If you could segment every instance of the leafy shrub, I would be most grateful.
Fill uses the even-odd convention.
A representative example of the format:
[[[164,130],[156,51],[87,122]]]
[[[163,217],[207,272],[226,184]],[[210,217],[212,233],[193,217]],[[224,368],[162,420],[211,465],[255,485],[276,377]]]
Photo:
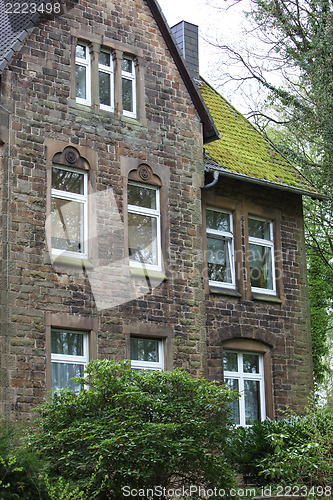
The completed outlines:
[[[266,457],[258,465],[261,474],[269,481],[276,481],[282,484],[300,484],[310,486],[319,486],[324,487],[331,484],[331,480],[333,476],[333,414],[331,409],[315,408],[306,408],[306,414],[302,417],[294,417],[295,427],[283,429],[283,433],[275,433],[268,436],[274,449],[274,454]]]
[[[240,427],[233,429],[229,444],[228,458],[237,470],[244,475],[246,481],[257,484],[276,483],[290,485],[324,486],[330,483],[330,479],[333,475],[333,415],[330,409],[316,409],[312,407],[307,409],[305,415],[299,416],[291,413],[285,418],[279,421],[267,420],[263,422],[256,421],[252,427],[244,428]]]
[[[1,422],[0,425],[0,482],[1,500],[11,499],[30,500],[40,499],[45,489],[42,483],[41,477],[42,465],[34,452],[26,447],[23,442],[22,437],[25,433],[26,429],[17,423]]]
[[[49,476],[63,476],[65,480],[73,480],[78,487],[86,487],[98,462],[101,461],[95,474],[91,498],[123,498],[122,488],[126,486],[131,489],[150,488],[157,486],[169,488],[192,484],[227,488],[233,484],[233,473],[224,455],[230,420],[229,404],[236,397],[224,386],[213,384],[204,379],[194,379],[182,371],[164,372],[138,372],[130,369],[128,363],[119,363],[103,360],[89,363],[84,381],[88,389],[78,394],[63,390],[54,395],[53,399],[39,408],[40,419],[39,428],[33,439],[33,444],[41,458],[46,457],[50,463]]]

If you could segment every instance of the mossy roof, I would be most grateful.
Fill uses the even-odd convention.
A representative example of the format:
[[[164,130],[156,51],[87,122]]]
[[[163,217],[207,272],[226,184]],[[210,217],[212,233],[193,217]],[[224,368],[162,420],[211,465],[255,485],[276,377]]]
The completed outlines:
[[[206,170],[218,170],[227,175],[239,176],[246,180],[256,181],[260,183],[266,183],[279,188],[291,190],[321,198],[322,196],[306,178],[276,149],[272,143],[268,140],[240,113],[225,99],[205,81],[201,80],[199,87],[205,103],[213,118],[221,138],[215,141],[205,145]]]

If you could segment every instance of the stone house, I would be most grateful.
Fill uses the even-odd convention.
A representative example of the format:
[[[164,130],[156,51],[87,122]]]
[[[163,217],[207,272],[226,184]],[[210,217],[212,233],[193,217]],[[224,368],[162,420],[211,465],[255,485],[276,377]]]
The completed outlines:
[[[27,418],[51,390],[66,386],[77,390],[71,378],[82,373],[89,359],[131,360],[133,369],[168,370],[181,367],[194,376],[204,376],[239,389],[242,395],[235,408],[235,421],[248,425],[256,418],[274,417],[287,405],[301,409],[312,386],[311,349],[306,281],[302,205],[302,195],[321,196],[266,140],[209,85],[198,78],[197,28],[184,22],[170,30],[155,0],[114,0],[38,1],[35,8],[0,2],[2,32],[0,46],[1,91],[0,98],[1,284],[1,409],[5,418]]]

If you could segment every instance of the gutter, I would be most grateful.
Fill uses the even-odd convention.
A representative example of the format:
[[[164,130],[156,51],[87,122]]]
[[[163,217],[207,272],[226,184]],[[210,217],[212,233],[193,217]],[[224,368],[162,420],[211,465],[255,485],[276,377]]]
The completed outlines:
[[[286,186],[275,183],[271,181],[265,181],[265,180],[248,177],[244,175],[239,174],[235,174],[231,172],[227,172],[213,167],[208,167],[206,170],[214,173],[217,172],[222,175],[236,180],[243,180],[244,182],[248,182],[267,187],[295,193],[296,194],[307,196],[311,197],[313,199],[317,199],[321,201],[329,200],[330,198],[329,196],[318,193],[304,189],[290,186]]]

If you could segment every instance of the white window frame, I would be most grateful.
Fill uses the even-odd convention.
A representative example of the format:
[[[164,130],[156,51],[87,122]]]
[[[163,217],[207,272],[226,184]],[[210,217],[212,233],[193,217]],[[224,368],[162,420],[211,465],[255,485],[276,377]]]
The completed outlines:
[[[251,425],[246,424],[245,411],[245,404],[244,381],[251,380],[258,381],[260,389],[260,420],[262,421],[266,419],[265,396],[264,365],[263,354],[258,352],[246,351],[240,351],[229,349],[225,349],[224,352],[233,353],[237,354],[237,361],[238,371],[228,371],[224,369],[224,379],[238,380],[238,391],[240,396],[237,402],[239,406],[239,413],[240,421],[238,425],[246,427]],[[243,369],[243,354],[254,354],[259,356],[259,373],[246,373]]]
[[[132,64],[132,72],[130,73],[122,69],[122,82],[124,78],[131,81],[132,89],[132,93],[133,111],[123,110],[123,115],[128,117],[135,118],[137,117],[137,113],[136,108],[137,108],[136,87],[136,73],[135,62],[133,58],[124,54],[123,57],[124,59],[131,60]]]
[[[156,209],[154,209],[128,204],[128,214],[130,213],[139,215],[148,216],[156,219],[157,228],[156,233],[157,233],[156,238],[157,264],[141,263],[135,260],[132,260],[130,256],[129,257],[130,266],[143,269],[162,271],[162,256],[161,233],[161,223],[160,200],[160,188],[147,184],[137,182],[133,181],[129,181],[127,185],[134,185],[146,188],[155,191],[155,195]]]
[[[88,172],[78,169],[56,165],[52,165],[52,170],[55,168],[61,170],[74,172],[83,175],[84,187],[84,194],[73,193],[56,189],[51,186],[51,203],[53,198],[82,203],[83,207],[83,221],[81,221],[81,233],[83,236],[81,244],[82,244],[82,248],[80,252],[76,252],[53,248],[52,249],[52,255],[64,255],[79,258],[88,258]],[[51,242],[52,240],[52,222],[51,224]],[[51,175],[51,184],[52,182],[52,173]]]
[[[106,66],[102,64],[99,61],[98,66],[98,78],[100,73],[105,73],[109,75],[110,75],[110,98],[111,104],[110,106],[103,104],[100,101],[100,109],[111,112],[115,111],[114,110],[114,69],[113,58],[111,53],[105,50],[101,50],[100,52],[106,53],[110,55],[110,66]],[[98,83],[99,85],[99,80]]]
[[[154,362],[135,360],[131,358],[131,369],[142,370],[164,371],[164,340],[156,339],[148,337],[136,337],[134,336],[130,338],[136,338],[140,339],[149,340],[149,341],[154,340],[158,342],[158,346],[159,362]]]
[[[233,224],[233,220],[232,213],[226,210],[220,209],[213,207],[208,206],[205,210],[209,210],[229,215],[230,231],[223,231],[212,229],[208,227],[206,222],[206,233],[207,240],[209,236],[211,236],[218,239],[225,240],[228,248],[230,267],[231,279],[231,283],[226,282],[214,281],[209,279],[209,285],[216,286],[226,288],[235,289],[235,266],[234,243]]]
[[[84,99],[76,96],[76,101],[78,104],[82,104],[87,106],[91,106],[91,60],[89,48],[87,44],[82,43],[78,43],[77,46],[81,46],[86,48],[86,57],[82,58],[75,56],[75,65],[81,66],[86,69],[86,98]],[[76,80],[75,85],[76,87]]]
[[[266,219],[249,215],[248,220],[250,219],[264,222],[269,223],[270,227],[270,240],[263,239],[254,237],[251,237],[249,233],[248,236],[249,245],[253,244],[264,247],[269,249],[271,254],[272,270],[272,288],[267,288],[255,287],[251,285],[251,290],[256,293],[267,294],[276,294],[276,287],[275,264],[274,236],[273,225],[273,221]],[[251,272],[251,265],[250,267],[250,274]]]
[[[67,364],[73,364],[82,365],[84,370],[89,361],[89,334],[88,332],[57,328],[51,328],[51,347],[52,345],[52,331],[60,331],[65,333],[69,333],[82,334],[83,336],[83,356],[66,355],[64,354],[52,353],[52,347],[51,350],[51,372],[52,370],[52,363]]]

